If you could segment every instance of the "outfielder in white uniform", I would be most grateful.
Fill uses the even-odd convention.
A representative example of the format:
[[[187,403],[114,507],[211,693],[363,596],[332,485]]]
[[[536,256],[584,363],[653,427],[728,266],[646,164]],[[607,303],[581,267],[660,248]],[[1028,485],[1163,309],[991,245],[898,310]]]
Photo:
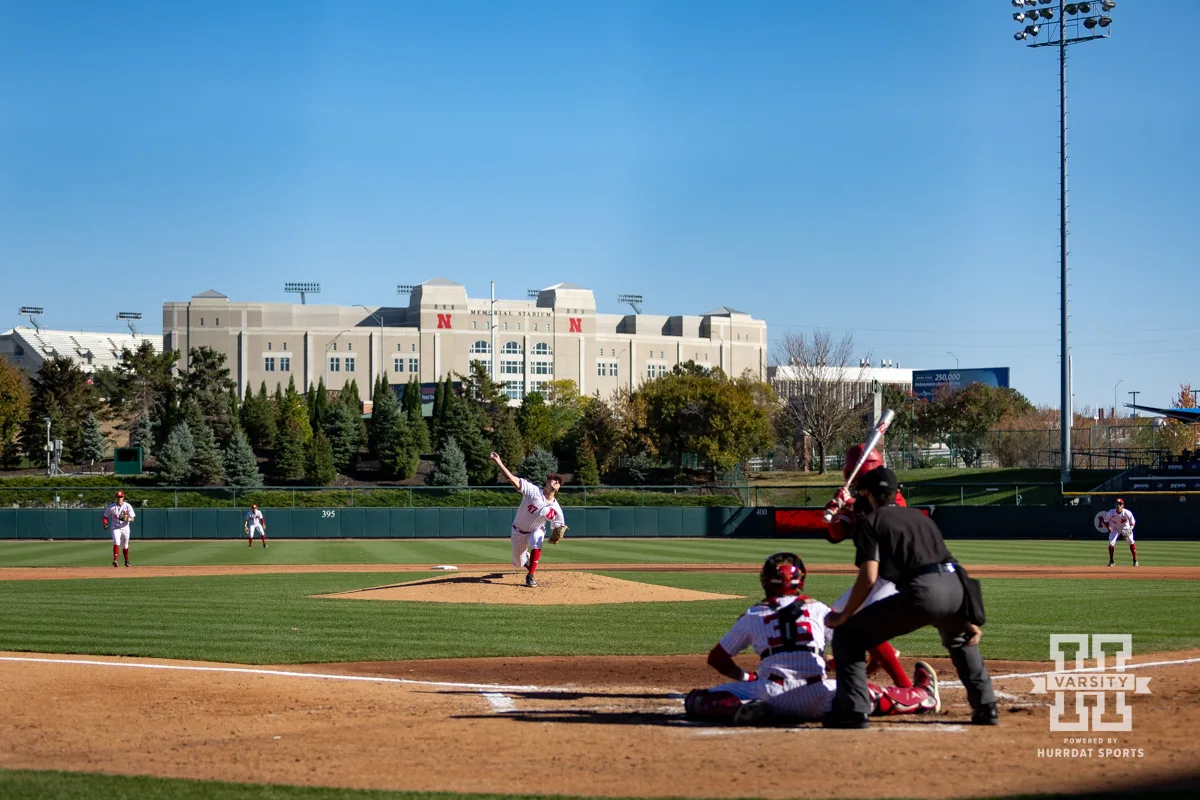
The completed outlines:
[[[1115,507],[1104,515],[1103,522],[1109,533],[1109,543],[1108,547],[1109,557],[1108,568],[1115,565],[1114,559],[1115,545],[1118,538],[1123,538],[1128,542],[1133,560],[1133,566],[1139,566],[1135,542],[1134,529],[1136,522],[1134,515],[1125,507],[1122,499],[1118,498],[1115,502]]]
[[[123,548],[124,562],[126,567],[131,566],[129,558],[129,544],[130,524],[136,515],[131,505],[125,501],[125,496],[122,490],[115,493],[114,501],[106,507],[102,522],[103,527],[111,533],[113,544],[113,554],[112,567],[118,567],[118,555]]]
[[[526,586],[537,587],[535,573],[539,563],[547,522],[554,529],[566,529],[563,511],[555,497],[562,484],[562,477],[557,474],[550,474],[541,488],[522,478],[516,476],[508,470],[497,453],[493,452],[490,457],[506,480],[523,495],[513,523],[511,538],[513,567],[527,569]]]
[[[831,710],[837,682],[827,675],[827,664],[823,655],[829,635],[823,621],[830,607],[800,593],[806,573],[802,560],[793,553],[779,552],[767,558],[759,576],[767,598],[747,610],[708,655],[708,665],[735,681],[707,689],[693,689],[685,699],[685,713],[690,719],[739,725],[756,724],[772,717],[815,722]],[[936,674],[926,662],[916,662],[913,687],[881,687],[869,683],[876,715],[937,712],[941,709]],[[748,674],[731,657],[749,646],[761,657],[757,671]]]
[[[262,544],[264,548],[268,547],[265,532],[265,519],[256,504],[252,504],[250,511],[244,516],[244,532],[248,535],[249,539],[248,546],[252,548],[256,531],[261,536]]]

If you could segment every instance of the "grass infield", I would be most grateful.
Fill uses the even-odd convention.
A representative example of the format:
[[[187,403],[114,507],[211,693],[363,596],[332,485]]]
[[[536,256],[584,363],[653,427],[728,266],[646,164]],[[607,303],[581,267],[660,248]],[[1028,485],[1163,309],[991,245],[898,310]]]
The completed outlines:
[[[134,565],[161,566],[269,564],[430,564],[507,563],[512,555],[508,539],[316,540],[272,540],[269,549],[247,548],[244,540],[135,541],[130,544]],[[781,550],[795,550],[809,564],[846,564],[854,560],[851,544],[833,545],[821,539],[568,539],[562,546],[548,546],[544,552],[548,563],[731,563],[760,564],[767,554]],[[947,543],[958,561],[968,564],[1104,565],[1107,561],[1107,539],[1097,534],[1094,540],[952,540]],[[43,542],[39,541],[0,542],[0,567],[106,566],[111,559],[111,540]],[[1147,566],[1200,566],[1200,541],[1155,541],[1149,538],[1138,543],[1140,561]],[[1129,554],[1123,543],[1118,552],[1122,560]]]
[[[172,779],[26,770],[10,771],[0,770],[0,795],[7,800],[44,800],[49,797],[58,800],[525,800],[569,800],[566,795],[509,795],[382,791],[267,785],[240,784]],[[1194,791],[1139,787],[1139,794],[1153,793],[1156,798],[1193,798]],[[1069,794],[1076,800],[1107,800],[1130,795],[1124,792]],[[1066,797],[1060,794],[1030,795],[995,797],[991,800],[1037,800]]]
[[[0,582],[0,650],[175,658],[251,664],[268,664],[502,656],[703,654],[761,592],[755,573],[625,572],[607,574],[620,579],[740,596],[746,598],[713,601],[547,606],[536,608],[539,626],[528,626],[531,610],[525,606],[315,599],[311,596],[415,580],[432,574],[422,573],[313,573],[239,576]],[[1136,653],[1200,647],[1200,605],[1194,604],[1194,587],[1187,581],[998,579],[984,579],[990,621],[982,647],[985,658],[1045,661],[1049,632],[1134,631]],[[905,655],[926,657],[945,653],[930,628],[896,640]],[[805,592],[830,603],[852,583],[850,577],[812,574]]]

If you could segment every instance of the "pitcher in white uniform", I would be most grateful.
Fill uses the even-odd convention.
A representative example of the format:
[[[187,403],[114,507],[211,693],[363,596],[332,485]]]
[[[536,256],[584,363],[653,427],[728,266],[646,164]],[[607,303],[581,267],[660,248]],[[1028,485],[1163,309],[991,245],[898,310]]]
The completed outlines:
[[[824,652],[829,634],[823,622],[830,607],[801,593],[806,573],[802,560],[794,553],[780,552],[766,558],[759,577],[767,598],[747,610],[708,655],[708,665],[734,681],[708,689],[693,689],[685,699],[685,714],[692,720],[741,725],[756,724],[771,718],[818,721],[831,709],[837,682],[828,676]],[[912,687],[881,687],[869,684],[877,716],[941,711],[936,673],[926,662],[917,662]],[[731,658],[749,646],[761,658],[756,672],[747,673]]]
[[[502,475],[523,497],[513,522],[511,537],[513,567],[527,569],[526,586],[537,587],[535,575],[539,562],[547,522],[554,529],[566,526],[563,511],[555,497],[562,484],[562,477],[557,474],[549,474],[543,486],[539,487],[509,471],[498,454],[492,451],[490,457]]]

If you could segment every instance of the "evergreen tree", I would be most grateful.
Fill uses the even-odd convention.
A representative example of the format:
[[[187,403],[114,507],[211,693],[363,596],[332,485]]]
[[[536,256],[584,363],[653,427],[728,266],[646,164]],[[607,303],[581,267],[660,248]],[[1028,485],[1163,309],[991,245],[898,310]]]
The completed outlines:
[[[434,401],[430,421],[432,439],[433,443],[440,451],[443,438],[441,434],[441,422],[444,417],[445,394],[444,385],[440,381],[436,384]]]
[[[180,486],[186,483],[192,471],[191,464],[195,449],[193,437],[187,422],[181,420],[171,431],[158,457],[160,483],[170,486]]]
[[[575,475],[576,482],[586,486],[598,486],[600,482],[599,470],[595,456],[590,446],[585,442],[579,446],[576,458],[577,464]]]
[[[103,461],[107,455],[108,443],[100,424],[94,413],[88,413],[83,428],[81,455],[82,459],[93,465],[98,461]]]
[[[131,432],[130,447],[141,447],[143,462],[151,457],[155,440],[154,431],[154,424],[149,413],[144,413],[138,417],[134,430]]]
[[[192,431],[194,446],[194,452],[191,464],[190,482],[194,485],[201,486],[213,486],[218,485],[222,482],[224,473],[222,456],[215,437],[212,431],[202,419]]]
[[[258,467],[257,459],[246,436],[242,431],[238,430],[234,434],[230,442],[225,448],[223,461],[225,480],[229,486],[240,488],[257,488],[263,486],[263,479]]]
[[[259,454],[263,454],[273,449],[278,434],[277,413],[276,407],[269,395],[264,381],[257,396],[248,386],[245,400],[240,413],[240,423],[253,449]]]
[[[240,405],[235,388],[231,385],[228,391],[227,400],[230,422],[231,420],[231,431],[229,440],[232,440],[232,432],[240,428]]]
[[[414,376],[409,382],[406,388],[404,406],[409,422],[414,448],[419,455],[431,452],[432,447],[429,430],[423,415],[420,385]]]
[[[312,427],[314,431],[323,430],[330,406],[329,395],[323,379],[319,381],[315,396],[313,415],[310,421]]]
[[[297,422],[294,415],[290,419],[285,419],[280,429],[274,464],[275,473],[282,481],[297,481],[304,477],[307,466],[307,448],[304,430]],[[305,415],[305,426],[308,419]]]
[[[454,436],[466,459],[468,475],[472,485],[483,485],[493,481],[495,474],[495,464],[490,460],[491,444],[482,434],[480,420],[473,409],[457,398],[453,398],[453,402],[447,404],[446,417],[443,423],[442,430],[444,436]]]
[[[316,409],[316,389],[310,381],[310,385],[304,396],[305,403],[310,423],[310,428],[317,430],[319,426],[316,421],[317,412]]]
[[[368,428],[368,450],[374,458],[380,457],[382,437],[392,428],[396,426],[396,419],[399,415],[399,410],[396,398],[390,388],[382,388],[380,384],[376,382],[371,419]]]
[[[22,433],[22,443],[24,451],[35,458],[44,453],[46,442],[45,417],[51,417],[51,437],[63,441],[64,461],[75,462],[81,452],[83,443],[83,430],[88,414],[101,411],[100,403],[83,370],[71,359],[64,356],[56,356],[43,362],[40,370],[29,378],[30,396]]]
[[[325,421],[324,432],[329,440],[336,469],[344,474],[348,474],[354,470],[357,465],[362,444],[358,423],[361,419],[345,405],[341,403],[334,403],[330,405]]]
[[[305,448],[313,435],[305,400],[296,390],[294,384],[294,379],[290,379],[288,387],[284,394],[281,408],[279,414],[280,425],[290,424],[296,428],[300,435],[302,444]]]
[[[278,381],[276,387],[272,400],[276,413],[277,418],[283,407],[283,393],[281,384]]]
[[[436,467],[431,477],[431,484],[437,486],[468,486],[468,475],[466,461],[464,454],[453,436],[449,436],[437,454]]]
[[[381,472],[384,477],[406,480],[414,475],[419,464],[419,456],[414,445],[408,420],[393,397],[390,401],[385,401],[375,406],[372,418],[372,429],[376,434],[377,455],[379,459]],[[389,387],[384,397],[392,393]]]
[[[352,379],[343,389],[339,394],[338,402],[350,409],[357,415],[361,415],[362,411],[362,403],[356,379]]]
[[[515,420],[515,416],[510,409],[505,408],[498,416],[492,435],[494,449],[502,458],[505,464],[519,464],[525,459],[525,450],[523,440]]]
[[[625,469],[634,485],[643,485],[647,483],[656,465],[653,459],[643,451],[639,452],[626,459],[625,465]]]
[[[232,434],[235,418],[230,415],[228,391],[236,385],[231,378],[226,355],[206,346],[189,350],[187,370],[183,378],[183,394],[185,399],[193,402],[199,407],[202,417],[218,441],[226,442]]]
[[[337,477],[330,441],[319,429],[314,435],[309,445],[307,460],[306,478],[310,485],[319,486],[331,485]]]
[[[518,468],[518,475],[533,483],[542,486],[549,475],[558,471],[558,460],[553,454],[538,446],[533,451]]]

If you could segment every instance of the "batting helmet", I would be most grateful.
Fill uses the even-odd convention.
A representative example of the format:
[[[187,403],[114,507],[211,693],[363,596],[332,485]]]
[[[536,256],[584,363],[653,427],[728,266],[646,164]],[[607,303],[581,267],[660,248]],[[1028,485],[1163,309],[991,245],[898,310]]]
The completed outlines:
[[[856,444],[847,451],[845,458],[843,473],[844,479],[848,480],[851,472],[861,457],[864,449],[863,444]],[[884,465],[882,456],[878,450],[872,450],[859,472],[859,475],[864,475],[876,468]]]
[[[806,570],[802,559],[794,553],[786,552],[779,552],[768,557],[764,562],[760,576],[762,586],[768,598],[789,595],[798,595],[803,587],[806,574]]]

